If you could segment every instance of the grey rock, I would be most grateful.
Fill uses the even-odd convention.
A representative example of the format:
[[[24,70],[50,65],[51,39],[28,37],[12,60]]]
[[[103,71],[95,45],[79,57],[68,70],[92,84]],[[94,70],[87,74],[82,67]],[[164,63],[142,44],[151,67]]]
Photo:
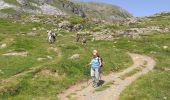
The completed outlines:
[[[4,43],[0,45],[0,48],[5,48],[7,45]]]
[[[18,3],[24,6],[29,6],[31,4],[26,0],[16,0]]]
[[[32,28],[33,31],[36,31],[38,29],[36,28]]]
[[[76,54],[72,55],[69,59],[79,59],[80,58],[80,54]]]
[[[25,57],[28,56],[28,52],[12,52],[4,54],[1,55],[8,56],[21,56]]]
[[[65,15],[65,13],[59,9],[53,6],[46,4],[40,6],[39,7],[41,10],[43,14],[50,15]]]
[[[46,58],[37,58],[37,61],[41,61],[46,60]]]
[[[61,28],[67,30],[72,31],[73,27],[74,27],[71,23],[67,21],[64,21],[58,24],[59,28]]]
[[[78,31],[82,29],[83,27],[81,24],[77,24],[76,26],[75,24],[72,30],[74,31]]]
[[[49,56],[46,57],[49,59],[53,59],[53,57]]]
[[[38,34],[34,32],[30,32],[26,34],[29,36],[36,36]]]

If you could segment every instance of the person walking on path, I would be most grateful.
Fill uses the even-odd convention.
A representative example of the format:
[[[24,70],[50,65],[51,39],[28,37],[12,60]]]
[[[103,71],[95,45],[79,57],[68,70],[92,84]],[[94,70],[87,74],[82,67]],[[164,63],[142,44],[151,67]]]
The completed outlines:
[[[91,65],[91,75],[93,82],[93,86],[94,88],[98,87],[99,83],[99,76],[100,72],[99,72],[101,64],[101,60],[100,62],[97,52],[97,50],[94,50],[93,52],[93,56],[89,65]]]

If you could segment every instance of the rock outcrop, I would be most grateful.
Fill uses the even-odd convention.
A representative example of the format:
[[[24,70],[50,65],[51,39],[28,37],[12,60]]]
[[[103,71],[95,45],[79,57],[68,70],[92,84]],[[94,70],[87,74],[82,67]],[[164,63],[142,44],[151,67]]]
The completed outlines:
[[[20,14],[21,15],[25,13],[36,14],[55,15],[61,15],[70,16],[75,15],[80,16],[84,18],[85,17],[92,19],[99,20],[106,20],[110,22],[110,21],[115,20],[121,20],[131,16],[128,12],[124,10],[117,6],[105,4],[91,2],[89,3],[80,2],[76,2],[68,0],[17,0],[14,2],[7,1],[1,0],[0,3],[0,10],[3,9],[12,9],[17,11],[12,13]],[[4,13],[11,14],[10,12],[6,12]],[[1,14],[0,14],[3,17],[7,17],[3,15]],[[2,13],[1,10],[0,12]]]

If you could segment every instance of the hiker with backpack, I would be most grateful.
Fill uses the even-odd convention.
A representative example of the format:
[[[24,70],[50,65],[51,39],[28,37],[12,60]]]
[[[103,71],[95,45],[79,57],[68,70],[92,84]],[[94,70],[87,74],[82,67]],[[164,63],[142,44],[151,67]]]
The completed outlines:
[[[87,38],[84,36],[82,39],[82,44],[86,44],[87,42]]]
[[[100,70],[100,68],[102,65],[101,59],[98,57],[98,53],[97,50],[93,50],[93,56],[91,61],[89,65],[91,65],[91,75],[93,82],[93,87],[95,88],[99,86]]]
[[[55,42],[56,40],[56,34],[50,30],[51,31],[47,31],[48,35],[48,42],[51,44]]]
[[[79,42],[80,38],[80,34],[77,33],[76,36],[76,42]]]

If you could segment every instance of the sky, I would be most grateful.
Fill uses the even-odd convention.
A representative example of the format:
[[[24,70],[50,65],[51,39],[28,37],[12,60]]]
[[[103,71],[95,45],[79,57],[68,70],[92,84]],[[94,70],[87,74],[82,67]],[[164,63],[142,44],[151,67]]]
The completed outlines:
[[[102,2],[107,3],[117,5],[121,7],[131,13],[133,16],[140,17],[152,15],[156,13],[167,11],[170,11],[170,0],[80,0],[85,2],[88,1]]]

